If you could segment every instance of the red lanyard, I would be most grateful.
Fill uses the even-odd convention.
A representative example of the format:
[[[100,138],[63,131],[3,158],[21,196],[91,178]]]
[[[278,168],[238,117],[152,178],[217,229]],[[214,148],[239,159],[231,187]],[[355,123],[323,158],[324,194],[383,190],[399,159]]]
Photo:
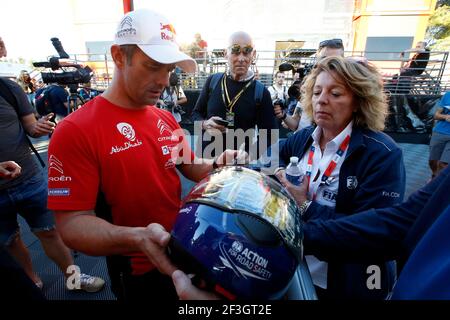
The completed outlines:
[[[347,135],[339,147],[322,176],[321,181],[319,186],[325,184],[330,185],[331,180],[329,179],[339,160],[348,148],[350,139],[350,135]],[[309,191],[309,187],[311,178],[313,161],[314,151],[315,153],[315,147],[311,146],[308,157],[307,168],[306,172],[307,184],[307,191]],[[316,197],[316,193],[313,193],[313,201]]]

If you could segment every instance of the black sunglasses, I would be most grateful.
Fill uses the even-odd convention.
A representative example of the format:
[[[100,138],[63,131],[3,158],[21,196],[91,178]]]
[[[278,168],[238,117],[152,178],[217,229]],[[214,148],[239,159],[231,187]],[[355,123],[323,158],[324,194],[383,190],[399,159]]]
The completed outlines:
[[[337,39],[332,39],[321,41],[319,44],[319,49],[322,49],[323,47],[336,48],[340,49],[341,47],[342,49],[344,48],[342,39],[341,39],[335,38]]]
[[[241,47],[240,45],[236,44],[234,44],[229,48],[232,54],[238,55],[242,52],[245,55],[247,55],[253,52],[253,47],[249,46],[245,46]]]

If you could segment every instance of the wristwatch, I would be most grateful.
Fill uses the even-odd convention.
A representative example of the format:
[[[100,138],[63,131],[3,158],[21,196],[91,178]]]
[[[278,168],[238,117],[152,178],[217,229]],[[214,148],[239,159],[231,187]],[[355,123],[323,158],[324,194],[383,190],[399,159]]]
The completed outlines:
[[[300,215],[303,216],[305,212],[306,212],[310,205],[312,201],[308,200],[304,201],[299,207]]]

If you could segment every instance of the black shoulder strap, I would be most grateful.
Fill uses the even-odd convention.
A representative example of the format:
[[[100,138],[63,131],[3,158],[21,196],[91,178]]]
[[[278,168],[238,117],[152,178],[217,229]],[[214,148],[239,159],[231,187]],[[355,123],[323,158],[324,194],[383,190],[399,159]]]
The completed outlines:
[[[265,88],[264,84],[258,80],[255,80],[255,95],[254,97],[255,103],[257,107],[261,105],[263,97],[264,88]]]
[[[215,73],[217,74],[213,74],[210,82],[209,89],[209,93],[211,93],[215,89],[219,82],[222,77],[226,75],[223,73]]]
[[[18,104],[17,100],[15,96],[8,86],[0,76],[0,94],[14,109],[18,117],[19,123],[22,127],[22,124],[19,113]],[[33,145],[30,140],[25,130],[24,128],[24,130],[26,139],[30,147],[35,154],[43,168],[45,167],[45,164],[38,152]]]

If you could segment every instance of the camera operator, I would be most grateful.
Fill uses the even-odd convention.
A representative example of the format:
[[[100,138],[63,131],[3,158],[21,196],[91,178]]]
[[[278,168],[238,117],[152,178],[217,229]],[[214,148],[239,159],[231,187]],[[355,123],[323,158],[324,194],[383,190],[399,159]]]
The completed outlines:
[[[290,97],[293,97],[292,106],[294,107],[288,107],[287,112],[282,109],[279,105],[274,105],[274,112],[277,118],[281,120],[284,127],[286,127],[293,131],[297,131],[306,127],[312,125],[312,119],[307,115],[302,113],[303,110],[300,102],[301,94],[300,89],[301,85],[300,81],[295,81],[293,85],[288,90]],[[292,113],[290,112],[292,108]]]
[[[28,276],[38,288],[42,288],[43,283],[39,276],[34,272],[30,254],[22,239],[17,218],[18,213],[25,219],[31,230],[39,240],[46,254],[59,268],[67,279],[71,274],[68,267],[75,264],[69,249],[65,245],[55,227],[54,214],[47,207],[47,180],[42,169],[37,164],[30,152],[30,147],[27,141],[27,135],[36,138],[52,133],[55,128],[55,124],[49,121],[53,114],[46,115],[37,120],[33,109],[21,87],[17,84],[5,78],[0,78],[0,137],[0,162],[7,161],[15,161],[21,168],[21,175],[12,180],[0,179],[0,247],[4,249],[15,258]],[[91,292],[99,291],[105,283],[101,278],[80,274],[79,289]],[[0,36],[0,58],[7,55],[5,45]],[[67,289],[72,290],[75,288],[67,287],[68,282],[64,282]],[[49,160],[49,167],[55,169]]]
[[[99,91],[91,88],[91,83],[89,82],[84,84],[83,84],[81,88],[79,88],[78,93],[82,100],[82,101],[79,102],[83,104],[92,99],[100,93]]]
[[[293,131],[299,130],[308,126],[312,125],[312,119],[305,114],[302,115],[302,107],[300,103],[300,89],[303,78],[307,76],[315,66],[317,62],[326,57],[333,56],[339,56],[344,57],[344,48],[342,39],[335,38],[335,39],[324,40],[320,42],[316,54],[316,62],[308,64],[300,68],[295,69],[293,65],[286,63],[280,65],[279,69],[282,71],[292,70],[294,73],[294,84],[288,89],[289,97],[298,95],[297,102],[294,109],[290,103],[286,112],[279,104],[274,102],[274,112],[277,118],[281,120],[284,127],[287,127]]]
[[[304,78],[311,72],[317,62],[326,57],[333,56],[339,56],[344,57],[344,47],[342,39],[336,38],[321,41],[315,55],[315,60],[309,63],[307,63],[298,68],[296,68],[288,63],[280,64],[280,70],[283,71],[292,70],[294,74],[293,77],[294,81],[298,81],[302,82]]]
[[[64,86],[57,84],[49,84],[41,88],[36,91],[36,109],[42,103],[46,105],[47,112],[51,112],[55,114],[55,123],[61,121],[64,117],[68,115],[68,103],[67,101],[68,97],[68,93]]]
[[[158,102],[160,107],[161,108],[171,112],[175,119],[179,122],[183,119],[181,117],[185,112],[180,105],[186,103],[187,99],[185,95],[183,90],[180,85],[178,76],[175,72],[171,72],[169,79],[169,86],[165,88],[161,94],[160,99]]]
[[[41,72],[42,81],[49,86],[39,91],[39,95],[36,93],[36,108],[39,114],[43,115],[50,111],[56,114],[56,121],[60,120],[76,109],[79,105],[78,99],[82,98],[78,91],[80,84],[89,83],[93,74],[92,70],[89,66],[85,66],[69,61],[61,61],[58,59],[70,59],[69,55],[65,52],[58,38],[51,38],[52,44],[58,53],[59,57],[52,56],[48,61],[32,63],[34,67],[45,68],[50,72]],[[64,88],[67,86],[70,93],[70,97],[68,91]]]
[[[339,56],[344,57],[344,47],[342,39],[336,38],[334,39],[330,39],[319,42],[319,46],[316,54],[316,58],[318,61],[326,57],[333,56]]]

